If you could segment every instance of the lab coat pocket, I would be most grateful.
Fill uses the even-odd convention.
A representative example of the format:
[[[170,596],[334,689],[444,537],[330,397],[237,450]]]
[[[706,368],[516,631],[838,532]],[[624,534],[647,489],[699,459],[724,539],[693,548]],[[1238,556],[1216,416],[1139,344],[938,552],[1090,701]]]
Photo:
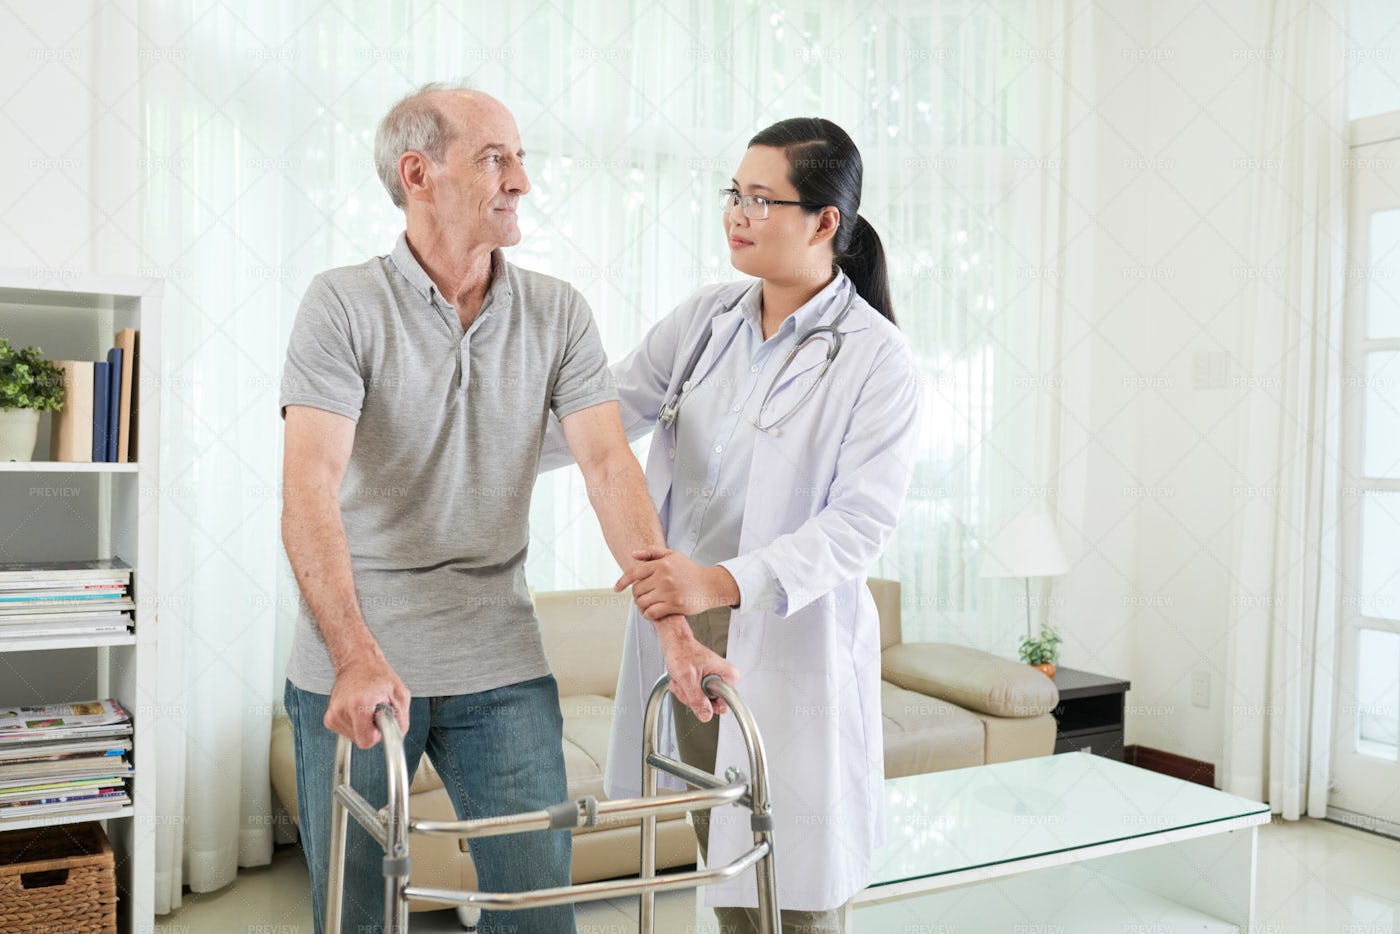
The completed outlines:
[[[828,597],[822,597],[787,618],[772,614],[767,615],[763,624],[759,663],[762,667],[794,677],[818,675],[827,671],[832,665],[832,661],[847,654],[847,640],[836,631],[840,627],[829,614]]]

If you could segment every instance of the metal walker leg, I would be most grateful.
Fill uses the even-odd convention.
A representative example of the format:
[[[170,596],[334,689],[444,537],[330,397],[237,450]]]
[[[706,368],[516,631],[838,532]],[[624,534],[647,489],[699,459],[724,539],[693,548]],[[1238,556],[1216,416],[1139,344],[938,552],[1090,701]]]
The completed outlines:
[[[752,812],[750,820],[756,849],[765,851],[756,864],[761,933],[779,934],[781,927],[776,891],[776,873],[773,852],[773,824],[765,748],[748,708],[730,686],[713,674],[702,682],[707,695],[725,700],[736,718],[748,751],[752,791],[735,803],[749,805]],[[717,777],[655,752],[660,736],[660,713],[668,693],[670,677],[664,674],[654,686],[646,708],[643,736],[643,800],[658,796],[658,772],[663,771],[697,788],[719,788],[726,783]],[[641,879],[655,878],[656,821],[653,815],[642,820]],[[640,931],[646,934],[654,930],[655,889],[647,888],[641,894]],[[725,778],[729,782],[743,778],[730,769]]]
[[[348,818],[351,813],[386,853],[383,862],[385,915],[384,934],[405,934],[408,929],[408,903],[404,893],[411,870],[408,841],[410,825],[408,812],[409,780],[402,739],[393,709],[381,704],[375,711],[376,722],[383,738],[389,787],[388,804],[376,813],[350,785],[350,768],[353,745],[347,737],[339,736],[333,763],[333,785],[325,925],[327,932],[340,933],[343,908],[344,868]]]
[[[600,802],[590,796],[515,815],[459,821],[421,820],[408,816],[409,781],[402,739],[392,708],[382,704],[374,713],[382,736],[388,774],[388,805],[376,812],[350,784],[351,740],[340,736],[334,757],[326,919],[327,934],[339,934],[343,910],[344,866],[348,817],[353,817],[384,848],[385,934],[407,934],[409,898],[422,898],[492,910],[515,910],[639,895],[641,899],[640,931],[645,934],[655,931],[655,892],[699,887],[736,878],[751,866],[756,868],[761,934],[780,934],[773,842],[773,825],[765,751],[756,724],[737,693],[715,675],[704,679],[706,694],[724,700],[736,718],[748,749],[751,782],[731,768],[723,779],[656,753],[661,708],[668,692],[669,676],[663,676],[651,691],[644,717],[643,796]],[[633,822],[641,818],[641,872],[639,878],[612,880],[512,893],[487,893],[410,885],[409,832],[466,838]],[[658,877],[656,873],[656,818],[730,804],[750,807],[754,846],[727,865]],[[664,771],[686,782],[694,790],[663,796],[657,795],[657,771]]]

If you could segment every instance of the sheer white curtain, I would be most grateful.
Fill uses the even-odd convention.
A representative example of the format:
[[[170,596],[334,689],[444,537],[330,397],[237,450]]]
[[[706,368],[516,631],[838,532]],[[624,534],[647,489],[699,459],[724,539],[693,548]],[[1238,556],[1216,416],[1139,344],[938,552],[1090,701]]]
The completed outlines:
[[[304,128],[277,103],[289,92],[279,74],[259,62],[252,31],[262,25],[252,10],[241,23],[221,4],[201,15],[172,16],[164,4],[151,3],[139,9],[145,156],[143,271],[167,279],[163,372],[160,665],[156,911],[179,907],[182,885],[205,892],[232,882],[238,866],[266,863],[273,849],[267,741],[277,690],[273,674],[278,542],[277,348],[282,319],[295,297],[296,248],[323,223],[308,215],[306,200],[281,180],[278,164],[305,156],[287,149]]]
[[[698,284],[731,277],[714,200],[756,130],[788,115],[823,114],[847,128],[866,156],[865,213],[887,244],[896,310],[928,377],[929,402],[910,509],[881,570],[905,581],[910,632],[1010,648],[1021,612],[978,630],[977,540],[994,514],[1045,499],[1054,440],[1041,415],[1054,407],[1055,334],[1064,301],[1057,283],[1062,120],[1070,93],[1066,53],[1073,2],[950,0],[868,4],[846,0],[757,4],[700,0],[481,5],[437,1],[180,5],[145,0],[139,10],[146,149],[145,246],[149,271],[168,277],[164,477],[168,480],[162,547],[165,708],[161,744],[160,911],[179,904],[181,883],[203,891],[226,883],[240,866],[266,861],[273,840],[266,758],[269,719],[278,703],[295,593],[278,546],[280,434],[276,395],[286,336],[302,290],[315,272],[389,251],[403,222],[375,177],[370,150],[376,122],[394,99],[421,82],[467,77],[511,106],[520,126],[534,189],[522,202],[524,238],[512,261],[573,281],[591,302],[610,354],[621,354]],[[536,589],[607,585],[615,575],[575,471],[556,471],[536,488],[529,574]]]
[[[859,139],[878,161],[868,159],[866,203],[882,221],[900,322],[920,356],[929,391],[920,457],[906,516],[879,570],[904,582],[904,637],[955,642],[1002,654],[1014,653],[1026,614],[1021,581],[979,580],[980,547],[997,527],[1022,512],[1057,513],[1064,508],[1058,492],[1065,334],[1082,329],[1091,315],[1066,278],[1067,173],[1074,133],[1091,109],[1090,3],[943,4],[910,19],[897,54],[886,55],[881,120]]]
[[[537,85],[507,71],[502,87],[527,136],[577,136],[583,153],[565,148],[537,174],[521,261],[571,278],[590,299],[612,355],[629,351],[644,331],[699,284],[735,276],[725,257],[712,191],[724,183],[753,132],[787,115],[821,114],[844,126],[860,147],[866,164],[862,213],[876,226],[888,251],[895,308],[928,377],[926,419],[907,515],[878,572],[905,581],[904,621],[911,638],[943,638],[1007,652],[1024,610],[1009,606],[1018,589],[977,580],[977,543],[992,522],[1022,509],[1053,509],[1051,473],[1056,457],[1058,334],[1063,308],[1060,197],[1067,114],[1075,97],[1068,74],[1076,3],[891,2],[874,21],[853,4],[796,2],[760,10],[729,4],[645,4],[580,28],[551,34],[553,62],[601,62],[559,81],[563,88],[536,112]],[[593,587],[612,579],[613,569],[576,474],[558,471],[536,487],[530,576],[536,587]],[[595,101],[626,101],[626,107],[597,107]]]
[[[1286,819],[1326,815],[1337,613],[1339,453],[1345,211],[1347,202],[1344,2],[1277,0],[1271,6],[1266,48],[1279,50],[1279,71],[1266,82],[1260,109],[1259,153],[1284,168],[1277,180],[1263,174],[1256,193],[1254,266],[1284,270],[1280,278],[1258,278],[1247,296],[1244,372],[1261,376],[1278,391],[1252,393],[1241,457],[1249,487],[1280,490],[1278,497],[1253,497],[1235,521],[1232,609],[1228,639],[1226,724],[1221,787],[1242,796],[1265,800]]]

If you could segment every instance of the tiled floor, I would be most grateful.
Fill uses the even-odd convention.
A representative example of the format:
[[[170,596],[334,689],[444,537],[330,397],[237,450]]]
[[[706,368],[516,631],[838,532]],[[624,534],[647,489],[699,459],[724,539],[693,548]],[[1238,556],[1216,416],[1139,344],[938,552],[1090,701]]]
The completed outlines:
[[[1247,934],[1400,934],[1400,842],[1323,821],[1307,819],[1299,822],[1277,821],[1260,829],[1255,923]],[[154,934],[312,934],[306,870],[299,848],[281,849],[270,867],[243,871],[234,886],[206,895],[187,894],[182,909],[159,919]],[[578,934],[626,934],[637,931],[635,900],[580,906]],[[699,919],[692,892],[659,895],[657,934],[713,930],[712,919]],[[409,924],[413,934],[462,931],[453,911],[414,913]],[[945,932],[935,917],[921,918],[914,903],[906,902],[904,932],[926,931],[941,934],[979,934],[973,931]],[[1108,925],[1094,930],[1167,934],[1148,918],[1117,917]],[[1041,932],[1035,918],[1026,919],[1025,933]],[[1044,934],[1076,934],[1075,930],[1046,930]],[[863,911],[856,914],[856,928],[861,931]],[[1186,934],[1175,927],[1169,934]]]

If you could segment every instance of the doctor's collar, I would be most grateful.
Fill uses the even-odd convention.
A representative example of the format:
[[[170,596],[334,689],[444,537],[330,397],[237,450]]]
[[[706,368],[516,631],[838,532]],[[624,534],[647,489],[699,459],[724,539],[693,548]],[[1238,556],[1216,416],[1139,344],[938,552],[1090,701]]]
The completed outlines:
[[[798,333],[802,333],[822,323],[830,323],[822,320],[832,318],[846,306],[849,295],[848,289],[854,289],[854,285],[846,274],[838,268],[835,278],[792,315],[790,317]]]
[[[833,317],[845,306],[850,295],[847,289],[854,289],[854,285],[846,274],[838,268],[835,278],[785,320],[779,328],[794,328],[799,332],[804,332],[828,319]],[[761,280],[749,281],[734,308],[755,331],[761,333]]]

